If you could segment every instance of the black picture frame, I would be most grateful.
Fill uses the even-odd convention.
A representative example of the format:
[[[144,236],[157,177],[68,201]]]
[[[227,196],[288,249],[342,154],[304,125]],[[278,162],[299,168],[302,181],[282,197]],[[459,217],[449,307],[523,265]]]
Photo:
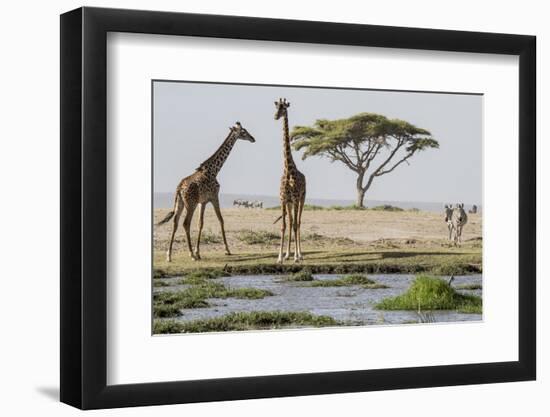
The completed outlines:
[[[61,401],[79,408],[88,409],[322,394],[532,380],[536,378],[536,93],[536,38],[532,36],[288,20],[83,7],[61,15],[61,310]],[[506,362],[264,376],[107,386],[107,346],[106,339],[107,317],[107,179],[106,42],[108,32],[120,32],[328,44],[514,55],[519,56],[519,302],[519,361]]]

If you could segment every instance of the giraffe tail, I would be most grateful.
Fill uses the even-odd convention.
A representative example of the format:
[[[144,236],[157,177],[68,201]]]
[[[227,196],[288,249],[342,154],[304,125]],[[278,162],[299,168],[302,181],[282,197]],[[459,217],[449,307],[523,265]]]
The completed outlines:
[[[272,223],[275,224],[280,220],[281,220],[283,216],[281,215]]]
[[[174,216],[175,212],[176,211],[170,211],[162,220],[157,223],[156,222],[156,226],[160,226],[166,223]]]
[[[178,198],[182,198],[177,190],[174,201],[174,206],[173,210],[168,213],[164,218],[157,223],[156,222],[156,226],[160,226],[166,223],[174,216],[178,202]]]

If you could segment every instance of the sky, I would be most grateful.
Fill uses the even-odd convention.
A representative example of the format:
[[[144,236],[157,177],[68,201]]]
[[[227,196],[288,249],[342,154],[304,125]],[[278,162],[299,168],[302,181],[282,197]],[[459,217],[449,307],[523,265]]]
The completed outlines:
[[[288,110],[290,130],[295,125],[311,125],[318,119],[333,119],[346,118],[361,112],[378,113],[390,118],[398,118],[428,130],[439,143],[440,149],[431,149],[418,153],[409,160],[410,164],[402,164],[391,173],[377,178],[367,192],[366,199],[377,200],[482,204],[482,109],[483,97],[479,95],[292,87],[153,81],[153,96],[154,192],[173,192],[181,179],[193,173],[195,168],[215,151],[227,136],[230,127],[238,120],[255,138],[257,142],[237,141],[218,177],[222,193],[277,196],[283,167],[282,120],[274,120],[275,108],[274,101],[283,96],[292,104]],[[293,151],[294,159],[299,170],[305,174],[307,182],[307,197],[319,199],[356,200],[355,174],[341,163],[318,157],[301,160],[301,152]]]

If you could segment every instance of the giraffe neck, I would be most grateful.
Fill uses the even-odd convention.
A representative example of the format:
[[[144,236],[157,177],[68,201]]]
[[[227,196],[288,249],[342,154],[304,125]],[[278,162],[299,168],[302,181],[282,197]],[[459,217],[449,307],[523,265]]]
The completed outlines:
[[[206,172],[210,175],[215,177],[219,172],[227,159],[237,139],[235,135],[231,132],[214,154],[201,164],[198,169]]]
[[[291,151],[289,133],[288,116],[285,112],[283,120],[283,129],[284,151],[284,159],[285,173],[295,168],[295,164],[292,155]]]

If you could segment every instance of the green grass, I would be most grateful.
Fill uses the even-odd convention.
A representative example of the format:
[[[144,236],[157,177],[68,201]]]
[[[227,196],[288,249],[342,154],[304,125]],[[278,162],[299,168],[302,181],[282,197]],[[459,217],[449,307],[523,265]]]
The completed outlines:
[[[250,245],[259,244],[270,244],[279,240],[280,238],[278,234],[272,232],[266,231],[258,231],[247,230],[239,232],[237,238],[241,241]]]
[[[482,285],[480,284],[461,284],[455,286],[456,289],[465,290],[480,290],[482,289]]]
[[[153,282],[153,287],[165,287],[170,286],[170,284],[160,279],[155,279]]]
[[[303,261],[299,263],[288,261],[281,264],[276,263],[278,254],[275,250],[261,249],[258,245],[256,250],[235,253],[231,256],[227,256],[222,253],[204,252],[200,262],[193,261],[186,253],[176,253],[171,263],[166,263],[164,251],[156,251],[154,256],[155,276],[174,277],[185,275],[196,270],[200,265],[201,271],[222,270],[234,275],[290,274],[301,270],[306,266],[313,274],[390,273],[400,273],[415,274],[424,273],[434,275],[466,275],[482,272],[482,258],[481,249],[465,247],[460,248],[436,246],[429,248],[418,248],[411,245],[399,248],[389,247],[358,247],[342,249],[327,241],[326,246],[311,249],[305,248]],[[324,239],[318,235],[312,239]]]
[[[303,284],[304,286],[317,287],[331,287],[354,286],[360,286],[364,288],[371,289],[375,289],[388,288],[386,285],[377,283],[374,281],[361,274],[352,274],[337,279],[331,280],[315,280],[311,282]]]
[[[305,282],[311,281],[315,280],[310,269],[306,268],[305,268],[286,276],[282,278],[282,281],[295,282]]]
[[[335,210],[339,211],[344,210],[364,210],[368,209],[365,207],[361,207],[355,204],[354,204],[347,206],[337,205],[333,205],[327,208],[330,210]]]
[[[219,317],[186,322],[171,320],[154,321],[153,331],[155,334],[168,333],[187,333],[210,332],[237,331],[259,329],[278,329],[288,327],[299,327],[308,326],[313,327],[334,326],[340,323],[328,316],[317,316],[307,312],[265,312],[257,311],[255,312],[245,312],[231,313],[227,315]]]
[[[199,283],[180,291],[164,291],[153,294],[153,309],[154,317],[161,318],[179,316],[181,309],[202,308],[210,307],[206,299],[215,298],[263,299],[264,297],[274,295],[270,291],[253,288],[239,288],[231,289],[220,283],[208,281],[199,281]]]
[[[178,284],[182,284],[197,285],[206,283],[207,280],[214,279],[222,277],[227,277],[231,275],[226,271],[222,269],[212,269],[206,270],[194,271],[187,273],[185,277],[178,282]]]
[[[405,210],[401,208],[396,206],[388,205],[379,205],[381,206],[377,206],[369,208],[369,210],[380,211],[399,212],[401,212]]]
[[[480,304],[478,305],[466,305],[458,309],[457,312],[467,314],[482,314],[482,305]]]
[[[304,206],[303,210],[310,211],[314,211],[323,210],[327,209],[324,207],[319,205],[309,204],[304,204]]]
[[[375,308],[383,310],[417,310],[421,311],[432,310],[457,310],[467,312],[481,312],[482,306],[482,299],[476,296],[460,294],[455,290],[445,281],[441,279],[423,275],[419,275],[415,280],[409,289],[403,294],[395,297],[387,298],[378,303]]]
[[[306,211],[314,211],[325,210],[328,208],[323,206],[311,204],[304,204],[304,206],[303,210]],[[275,206],[267,208],[267,210],[281,210],[281,206],[280,205],[276,205],[278,206]]]

